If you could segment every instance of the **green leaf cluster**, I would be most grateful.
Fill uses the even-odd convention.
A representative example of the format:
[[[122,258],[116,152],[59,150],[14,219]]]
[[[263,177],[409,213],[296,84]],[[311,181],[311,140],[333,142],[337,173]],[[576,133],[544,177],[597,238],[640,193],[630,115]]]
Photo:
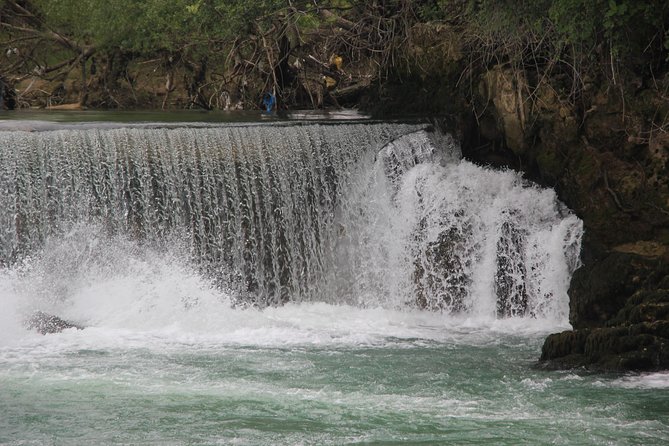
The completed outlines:
[[[627,54],[637,51],[641,51],[654,39],[665,45],[669,45],[669,2],[665,0],[424,0],[416,2],[416,11],[420,19],[425,21],[440,20],[451,20],[458,16],[461,22],[468,26],[479,26],[478,32],[492,36],[497,33],[518,34],[529,32],[546,35],[550,28],[557,32],[550,38],[569,44],[589,48],[593,48],[603,42],[611,46],[618,54]]]
[[[100,48],[115,47],[143,54],[177,50],[192,45],[212,40],[233,38],[251,32],[256,24],[268,23],[267,18],[287,5],[284,0],[255,0],[251,2],[243,0],[116,0],[33,0],[48,27]]]
[[[480,60],[485,64],[507,61],[514,65],[533,66],[544,64],[554,66],[555,62],[564,63],[568,66],[594,69],[602,63],[624,67],[628,66],[632,71],[644,69],[639,66],[669,62],[669,1],[665,0],[424,0],[415,2],[415,11],[421,21],[445,21],[458,24],[462,28],[464,37],[470,37],[472,53],[481,55]]]
[[[557,28],[568,42],[594,46],[603,41],[608,43],[617,51],[622,54],[641,50],[657,35],[662,36],[669,25],[669,3],[664,0],[560,0],[553,1],[547,11],[550,19],[556,24]]]

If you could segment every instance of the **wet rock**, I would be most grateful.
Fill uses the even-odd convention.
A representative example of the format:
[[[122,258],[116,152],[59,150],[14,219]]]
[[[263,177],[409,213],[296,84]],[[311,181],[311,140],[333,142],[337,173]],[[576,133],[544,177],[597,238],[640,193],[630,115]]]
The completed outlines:
[[[515,153],[520,154],[527,150],[526,132],[529,118],[528,83],[524,71],[505,68],[497,66],[485,73],[480,88],[481,96],[486,99],[494,105],[499,127],[503,130],[507,146]]]
[[[597,371],[649,371],[669,368],[669,264],[662,246],[641,242],[620,246],[601,260],[583,268],[576,273],[570,289],[571,322],[576,329],[554,334],[547,338],[542,349],[541,366],[552,369],[582,367]]]
[[[649,371],[669,368],[669,321],[663,321],[647,322],[625,326],[567,331],[551,335],[547,338],[542,348],[541,363],[542,368],[558,369],[582,367],[596,371],[618,372],[623,371]]]
[[[426,244],[424,251],[417,253],[414,272],[414,280],[416,284],[416,303],[421,308],[436,311],[445,311],[456,313],[466,309],[465,303],[472,281],[471,275],[472,261],[476,247],[471,245],[472,229],[471,223],[465,219],[463,213],[458,212],[459,224],[444,228],[435,241]]]
[[[648,277],[657,266],[656,260],[631,253],[613,251],[600,260],[585,265],[574,273],[569,291],[570,301],[570,322],[576,328],[600,327],[615,316],[625,305],[629,297],[642,286],[643,277]]]
[[[57,333],[59,333],[66,329],[74,328],[79,329],[83,329],[83,327],[50,314],[38,311],[31,315],[24,323],[25,327],[30,330],[34,330],[43,335]]]
[[[497,313],[499,317],[507,317],[522,316],[527,313],[528,297],[525,282],[526,272],[523,254],[525,246],[525,234],[510,222],[506,221],[501,225],[500,236],[497,243],[496,270],[494,287],[497,300]]]
[[[635,324],[639,323],[669,320],[669,290],[665,289],[659,289],[655,290],[641,290],[635,293],[626,303],[626,304],[608,324],[612,326],[630,323]]]
[[[559,333],[552,334],[546,339],[542,348],[542,354],[540,360],[543,367],[555,369],[568,368],[573,368],[585,366],[586,362],[584,355],[585,341],[590,333],[589,329],[575,331],[569,330]]]

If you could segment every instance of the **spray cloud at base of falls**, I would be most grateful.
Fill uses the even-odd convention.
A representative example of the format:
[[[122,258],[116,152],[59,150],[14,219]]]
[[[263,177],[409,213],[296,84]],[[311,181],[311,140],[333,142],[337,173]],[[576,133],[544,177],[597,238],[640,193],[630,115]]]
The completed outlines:
[[[71,269],[102,262],[112,269],[125,267],[122,254],[111,260],[92,245],[105,238],[102,246],[122,245],[128,250],[170,250],[191,261],[235,302],[264,306],[294,301],[316,301],[351,304],[362,307],[417,308],[490,317],[534,316],[566,321],[568,280],[578,264],[582,223],[557,201],[554,192],[528,184],[516,173],[487,170],[462,160],[456,143],[425,125],[391,124],[311,124],[291,126],[275,125],[226,126],[199,128],[146,129],[136,128],[64,130],[31,133],[0,131],[0,224],[0,261],[13,266],[35,255],[47,259],[57,250],[73,251],[58,258],[71,258]],[[43,284],[66,302],[74,292],[62,283]],[[70,281],[82,274],[69,272]],[[84,242],[64,243],[67,238]]]

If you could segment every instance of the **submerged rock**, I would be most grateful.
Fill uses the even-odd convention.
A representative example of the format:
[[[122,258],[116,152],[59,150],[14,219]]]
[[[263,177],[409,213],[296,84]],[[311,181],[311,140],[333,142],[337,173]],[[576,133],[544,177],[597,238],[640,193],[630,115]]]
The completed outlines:
[[[413,278],[415,283],[416,303],[419,308],[435,311],[446,311],[452,313],[458,313],[466,310],[469,290],[472,283],[471,271],[476,258],[476,253],[479,247],[472,243],[473,233],[472,223],[462,209],[453,213],[453,224],[447,227],[443,227],[436,240],[425,243],[415,254]],[[426,223],[422,221],[420,228],[424,227]],[[415,237],[423,237],[418,233]]]
[[[41,311],[37,311],[30,316],[24,323],[25,327],[30,330],[34,330],[43,335],[55,333],[59,333],[66,329],[73,328],[80,330],[84,328],[84,327],[78,325],[60,318],[56,316],[45,313]]]

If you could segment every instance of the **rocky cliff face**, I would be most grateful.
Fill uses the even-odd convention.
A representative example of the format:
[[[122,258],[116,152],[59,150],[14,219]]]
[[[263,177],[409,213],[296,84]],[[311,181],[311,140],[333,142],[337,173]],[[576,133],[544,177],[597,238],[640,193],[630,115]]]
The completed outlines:
[[[570,288],[570,320],[574,330],[553,335],[546,340],[540,360],[548,367],[570,367],[581,366],[601,370],[645,370],[669,368],[669,135],[666,130],[653,124],[648,114],[668,116],[669,106],[657,87],[622,94],[603,84],[583,101],[584,111],[563,100],[546,85],[530,88],[523,72],[496,67],[481,77],[479,99],[487,107],[480,121],[489,120],[495,123],[492,131],[482,128],[478,136],[489,144],[486,150],[471,153],[481,161],[496,161],[500,153],[505,155],[507,164],[523,170],[532,178],[557,190],[561,199],[583,219],[586,235],[582,256],[584,264],[574,275]]]
[[[540,362],[550,368],[586,367],[597,370],[648,370],[669,368],[669,103],[669,74],[644,79],[636,74],[625,80],[582,78],[579,100],[573,98],[561,79],[539,78],[536,73],[501,65],[474,73],[457,48],[457,37],[446,35],[450,48],[439,57],[422,57],[423,52],[416,50],[416,63],[425,69],[420,75],[407,75],[398,84],[387,83],[377,99],[385,111],[419,112],[423,110],[437,110],[452,116],[463,143],[463,153],[468,159],[487,165],[509,167],[523,171],[531,179],[556,190],[560,198],[583,220],[586,233],[582,255],[583,266],[575,273],[570,288],[570,322],[574,329],[547,338]],[[469,86],[460,74],[469,69]]]
[[[584,366],[590,369],[608,371],[669,369],[669,259],[666,248],[654,244],[655,253],[641,252],[623,252],[616,247],[601,258],[585,264],[574,276],[570,289],[570,318],[574,329],[549,336],[542,349],[541,361],[547,368],[568,368]],[[646,242],[634,244],[643,246]]]

